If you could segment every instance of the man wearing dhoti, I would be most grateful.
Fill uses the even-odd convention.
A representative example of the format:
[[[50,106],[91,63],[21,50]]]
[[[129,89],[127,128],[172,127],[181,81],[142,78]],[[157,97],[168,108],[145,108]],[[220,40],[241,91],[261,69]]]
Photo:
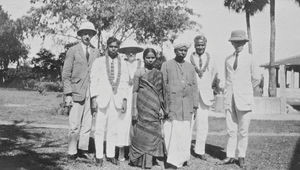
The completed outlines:
[[[192,131],[193,121],[194,115],[197,111],[198,106],[199,102],[199,95],[197,83],[196,78],[196,73],[192,64],[184,60],[187,54],[188,49],[190,45],[184,41],[180,39],[174,41],[174,51],[176,55],[175,58],[163,63],[161,70],[163,74],[164,84],[166,88],[166,111],[168,114],[169,120],[165,122],[165,138],[167,153],[167,163],[171,164],[177,167],[181,167],[185,164],[189,164],[188,162],[190,158],[190,151]]]
[[[92,67],[91,72],[91,87],[92,105],[92,109],[97,112],[95,124],[95,133],[96,163],[100,168],[103,164],[103,143],[105,136],[105,129],[106,131],[106,156],[108,161],[116,165],[119,165],[119,161],[115,157],[115,148],[118,143],[118,133],[119,127],[117,123],[119,116],[126,113],[127,108],[128,84],[128,72],[125,66],[126,64],[124,60],[119,56],[118,51],[120,43],[118,39],[111,37],[107,40],[107,51],[104,56],[96,59]]]

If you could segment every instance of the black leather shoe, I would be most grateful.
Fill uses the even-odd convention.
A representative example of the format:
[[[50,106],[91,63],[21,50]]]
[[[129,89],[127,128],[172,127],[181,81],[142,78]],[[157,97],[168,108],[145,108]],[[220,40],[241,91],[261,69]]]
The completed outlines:
[[[230,157],[226,157],[228,158],[223,159],[220,164],[222,165],[229,164],[234,164],[235,163],[235,159]]]
[[[75,161],[77,159],[78,155],[76,154],[72,154],[74,155],[67,155],[68,162],[69,161]]]
[[[208,159],[206,155],[204,154],[197,154],[197,156],[196,157],[204,161],[207,161]]]
[[[246,169],[245,158],[241,157],[239,157],[238,160],[238,165],[241,167],[239,168]]]
[[[192,166],[192,162],[190,161],[185,161],[183,165],[184,166],[188,167]]]
[[[90,160],[93,160],[94,158],[91,154],[86,151],[82,151],[78,152],[78,157]]]
[[[98,167],[102,167],[103,165],[103,159],[100,159],[96,158],[96,166]]]
[[[107,158],[106,160],[110,162],[115,165],[119,165],[120,164],[118,160],[115,158]]]

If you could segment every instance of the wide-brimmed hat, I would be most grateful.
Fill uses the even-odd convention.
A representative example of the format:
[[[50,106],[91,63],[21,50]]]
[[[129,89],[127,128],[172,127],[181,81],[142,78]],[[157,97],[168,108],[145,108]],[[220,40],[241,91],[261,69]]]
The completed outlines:
[[[80,36],[81,36],[82,32],[84,31],[88,31],[92,32],[93,36],[96,35],[97,31],[96,31],[93,23],[89,22],[83,22],[80,27],[81,28],[77,31],[77,35]]]
[[[236,30],[231,32],[231,36],[229,40],[230,41],[247,41],[245,42],[249,41],[246,35],[246,32],[242,30]]]
[[[121,53],[126,54],[130,54],[130,53],[134,54],[142,52],[144,49],[138,45],[135,41],[131,40],[128,40],[122,43],[120,48],[118,52]]]

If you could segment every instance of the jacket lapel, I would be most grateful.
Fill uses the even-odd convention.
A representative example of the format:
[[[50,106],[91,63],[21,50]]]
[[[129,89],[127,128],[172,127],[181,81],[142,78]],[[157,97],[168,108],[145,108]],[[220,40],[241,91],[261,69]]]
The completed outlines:
[[[234,55],[233,53],[227,63],[227,66],[230,71],[234,72],[235,70],[233,68],[234,59]]]
[[[97,52],[95,48],[93,47],[90,48],[90,54],[88,63],[90,67],[91,63],[92,64],[96,57],[96,53],[97,55],[96,51]]]

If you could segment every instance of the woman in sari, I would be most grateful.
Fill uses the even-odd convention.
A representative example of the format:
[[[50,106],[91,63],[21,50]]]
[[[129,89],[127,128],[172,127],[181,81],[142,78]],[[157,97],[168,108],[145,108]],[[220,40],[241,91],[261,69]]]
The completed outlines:
[[[154,69],[154,64],[157,58],[157,55],[154,49],[150,48],[146,48],[143,54],[144,63],[144,67],[137,70],[134,77],[133,93],[132,116],[132,129],[131,144],[129,152],[129,156],[130,162],[133,166],[138,166],[144,169],[147,168],[151,168],[155,159],[158,163],[163,169],[163,161],[165,154],[163,130],[162,128],[163,126],[162,122],[164,117],[163,106],[163,77],[161,72],[155,68]]]

